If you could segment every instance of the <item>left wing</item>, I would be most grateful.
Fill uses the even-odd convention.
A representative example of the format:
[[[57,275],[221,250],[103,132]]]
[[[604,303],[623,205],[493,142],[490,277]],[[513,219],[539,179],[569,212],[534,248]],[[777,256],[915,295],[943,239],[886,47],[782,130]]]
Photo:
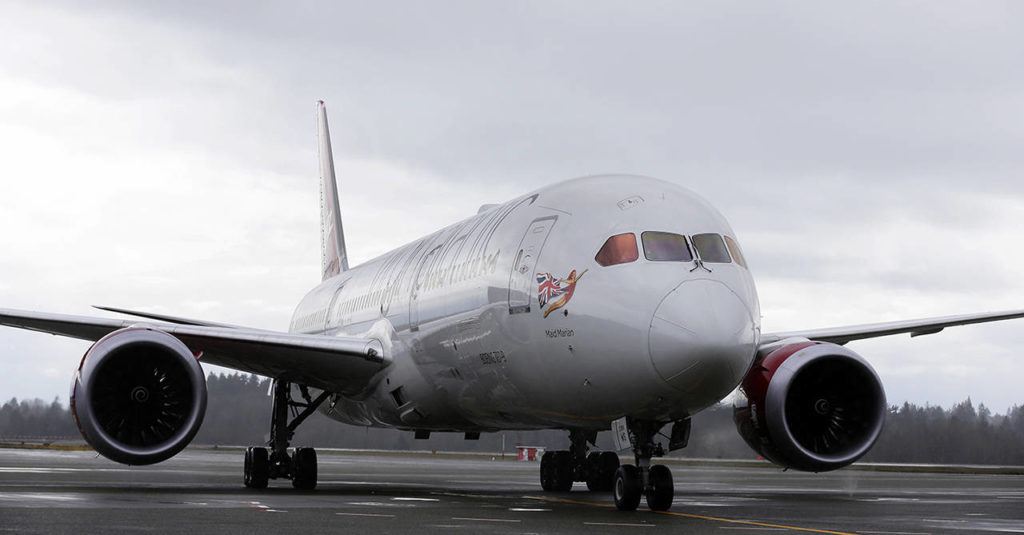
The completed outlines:
[[[126,315],[158,320],[164,322],[178,324],[201,326],[222,327],[236,329],[244,329],[257,330],[236,325],[213,322],[147,312],[104,306],[93,305],[93,308]]]
[[[389,356],[384,354],[382,341],[372,338],[318,336],[222,326],[156,323],[0,309],[0,325],[95,341],[115,331],[130,327],[144,327],[163,331],[179,339],[204,362],[270,377],[283,379],[327,390],[349,393],[361,391],[372,376],[387,365]]]
[[[913,320],[867,324],[853,326],[762,334],[761,345],[771,344],[787,338],[797,337],[843,345],[850,341],[905,333],[910,333],[911,337],[938,333],[948,327],[1005,320],[1024,317],[1024,309],[1001,312],[959,315]]]

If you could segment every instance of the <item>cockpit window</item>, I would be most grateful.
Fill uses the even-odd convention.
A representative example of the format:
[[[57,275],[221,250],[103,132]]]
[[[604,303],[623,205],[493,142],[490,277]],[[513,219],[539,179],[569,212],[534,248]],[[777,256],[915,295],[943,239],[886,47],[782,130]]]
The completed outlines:
[[[693,257],[685,238],[681,235],[664,232],[648,231],[641,234],[645,258],[652,261],[692,261]]]
[[[691,237],[701,259],[707,263],[730,263],[731,261],[729,253],[720,235],[715,233],[709,233],[705,234],[698,234]]]
[[[744,257],[741,252],[738,245],[734,239],[728,236],[725,236],[725,240],[728,248],[731,253],[734,260],[740,265],[745,268],[748,267]]]
[[[609,237],[596,255],[595,260],[602,266],[608,266],[636,261],[639,257],[638,249],[634,233],[625,233]]]

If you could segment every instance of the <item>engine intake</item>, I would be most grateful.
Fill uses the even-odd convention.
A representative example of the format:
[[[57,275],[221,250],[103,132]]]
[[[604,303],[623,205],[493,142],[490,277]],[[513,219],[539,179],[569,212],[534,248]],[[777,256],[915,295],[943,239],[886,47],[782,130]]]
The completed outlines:
[[[161,462],[180,452],[193,438],[201,425],[205,413],[207,398],[206,382],[201,366],[190,350],[180,340],[162,331],[142,328],[128,328],[111,333],[94,344],[85,354],[73,381],[71,396],[71,409],[83,437],[97,452],[114,461],[131,465],[143,465]]]
[[[834,344],[806,341],[784,345],[766,356],[751,369],[741,385],[747,399],[734,404],[734,421],[742,437],[758,453],[778,465],[799,470],[815,472],[834,470],[851,464],[868,452],[881,433],[887,408],[883,387],[875,371],[864,359],[849,349]]]

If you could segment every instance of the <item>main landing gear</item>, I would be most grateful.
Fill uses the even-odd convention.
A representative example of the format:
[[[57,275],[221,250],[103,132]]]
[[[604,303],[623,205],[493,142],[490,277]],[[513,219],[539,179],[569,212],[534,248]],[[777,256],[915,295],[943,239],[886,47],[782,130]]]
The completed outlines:
[[[291,398],[291,383],[275,379],[271,426],[270,451],[264,447],[248,447],[245,452],[244,479],[245,486],[249,488],[262,489],[267,487],[269,479],[290,478],[295,489],[310,490],[317,486],[317,458],[314,448],[295,448],[293,454],[289,455],[288,446],[296,428],[326,400],[330,393],[324,391],[316,399],[312,399],[306,386],[298,385],[303,401],[296,401]],[[292,421],[288,423],[289,409],[292,409]]]
[[[570,430],[571,447],[569,451],[548,451],[541,458],[540,476],[543,489],[547,491],[569,491],[575,481],[586,481],[589,489],[593,491],[612,491],[616,507],[620,510],[633,511],[639,506],[641,498],[645,497],[649,508],[654,511],[666,511],[671,507],[674,496],[674,484],[671,472],[665,465],[651,465],[651,458],[665,455],[665,450],[660,443],[655,443],[654,438],[666,423],[657,421],[634,420],[630,419],[627,423],[629,438],[636,460],[636,465],[619,465],[618,455],[613,452],[592,452],[587,455],[588,443],[595,444],[597,431]],[[674,421],[668,448],[674,450],[685,447],[688,441],[690,429],[690,419]]]
[[[597,431],[570,430],[571,448],[567,451],[546,451],[541,459],[540,474],[542,488],[547,491],[560,491],[565,492],[571,490],[573,483],[577,481],[586,482],[589,489],[593,491],[612,491],[616,471],[619,467],[619,457],[613,452],[588,452],[588,443],[595,444]]]

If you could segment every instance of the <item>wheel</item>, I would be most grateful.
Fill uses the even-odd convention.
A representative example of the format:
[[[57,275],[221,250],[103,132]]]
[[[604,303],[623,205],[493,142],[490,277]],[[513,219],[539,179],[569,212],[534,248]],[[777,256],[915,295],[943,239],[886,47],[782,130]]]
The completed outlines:
[[[622,465],[617,469],[615,473],[613,494],[616,507],[620,510],[627,511],[634,511],[638,507],[642,492],[642,484],[640,472],[636,466],[630,465]]]
[[[557,451],[553,457],[553,490],[557,491],[566,492],[571,491],[573,484],[574,474],[572,460],[572,454],[568,451]]]
[[[598,452],[591,452],[588,456],[586,462],[587,486],[590,491],[601,491],[601,479],[599,459],[601,454]]]
[[[547,451],[541,456],[540,473],[540,477],[542,489],[546,491],[550,491],[554,490],[553,468],[552,467],[553,464],[552,459],[555,452]]]
[[[269,474],[269,466],[268,453],[266,448],[258,447],[248,447],[245,452],[244,475],[244,483],[247,488],[260,489],[266,488],[268,484]]]
[[[587,475],[588,473],[587,483],[588,489],[592,491],[609,491],[613,489],[614,483],[615,473],[620,464],[618,456],[613,452],[593,452],[588,457],[587,462],[588,466]]]
[[[292,484],[294,488],[304,490],[311,490],[315,488],[317,484],[317,457],[314,448],[296,448],[293,455],[292,462],[293,473]]]
[[[571,454],[567,451],[550,451],[544,453],[541,459],[540,475],[542,488],[546,491],[559,491],[563,492],[571,490],[573,479],[572,459]]]
[[[649,487],[647,490],[646,496],[648,507],[653,511],[667,511],[672,505],[674,493],[674,486],[671,472],[668,467],[661,465],[655,465],[650,467],[649,478]]]

